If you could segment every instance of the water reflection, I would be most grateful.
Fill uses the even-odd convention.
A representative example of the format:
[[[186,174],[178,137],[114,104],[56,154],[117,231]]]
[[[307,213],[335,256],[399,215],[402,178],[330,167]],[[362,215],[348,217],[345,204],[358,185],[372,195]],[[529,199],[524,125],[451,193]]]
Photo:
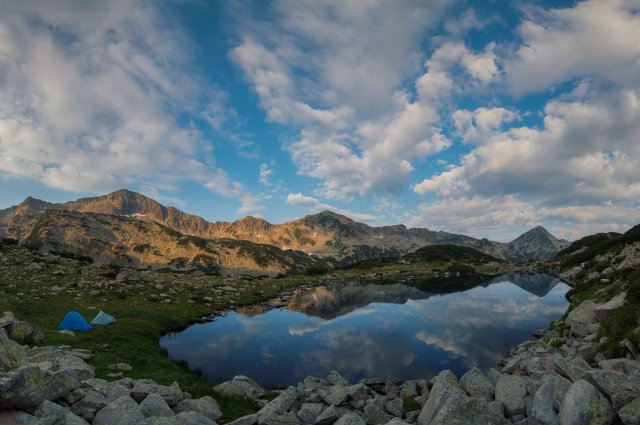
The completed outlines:
[[[510,275],[487,281],[463,281],[374,284],[347,282],[312,289],[291,298],[285,307],[251,317],[235,312],[209,323],[193,325],[181,333],[163,337],[160,342],[169,352],[171,358],[186,360],[192,368],[200,369],[211,382],[221,382],[239,374],[251,376],[266,387],[294,384],[308,375],[324,376],[334,368],[353,381],[366,376],[407,378],[431,377],[443,369],[450,369],[459,374],[471,366],[492,367],[513,346],[531,337],[531,331],[546,325],[563,314],[567,306],[564,296],[569,287],[559,281],[544,275]]]

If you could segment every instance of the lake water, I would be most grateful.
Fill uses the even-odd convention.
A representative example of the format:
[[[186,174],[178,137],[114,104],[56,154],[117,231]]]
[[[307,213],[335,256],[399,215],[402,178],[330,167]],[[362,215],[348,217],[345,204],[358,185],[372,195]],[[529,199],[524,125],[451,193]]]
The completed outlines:
[[[353,382],[365,377],[398,378],[402,379],[429,378],[444,369],[450,369],[459,376],[472,366],[487,369],[494,366],[515,345],[532,338],[532,330],[548,326],[550,322],[562,316],[568,305],[565,295],[569,287],[557,279],[544,275],[511,274],[485,281],[456,279],[434,282],[380,284],[376,283],[345,282],[309,289],[295,295],[282,308],[267,310],[258,306],[233,312],[207,323],[195,324],[181,332],[163,336],[159,343],[168,350],[170,358],[187,362],[191,368],[200,370],[211,383],[219,383],[238,375],[250,376],[267,389],[293,385],[309,375],[324,377],[334,369]]]

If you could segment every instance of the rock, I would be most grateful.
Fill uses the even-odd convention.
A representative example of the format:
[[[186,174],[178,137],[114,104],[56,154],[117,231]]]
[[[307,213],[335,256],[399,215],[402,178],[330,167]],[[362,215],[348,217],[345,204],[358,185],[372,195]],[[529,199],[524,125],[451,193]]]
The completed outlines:
[[[109,369],[121,371],[129,371],[133,369],[129,364],[125,363],[114,363],[116,364],[111,364],[107,366]]]
[[[624,425],[640,425],[640,396],[633,401],[629,403],[622,408],[618,411],[618,415]]]
[[[627,293],[625,292],[621,292],[615,296],[609,301],[603,304],[599,305],[595,308],[595,313],[599,322],[604,322],[611,314],[614,310],[623,306],[625,302],[625,300]]]
[[[331,385],[338,386],[347,386],[352,385],[347,380],[340,375],[337,371],[333,370],[329,374],[326,379]]]
[[[396,398],[397,399],[392,399],[385,402],[385,408],[387,412],[398,418],[402,418],[404,410],[404,404],[402,399]]]
[[[237,419],[225,425],[256,425],[258,422],[258,415],[256,414],[250,414]],[[182,413],[177,416],[184,414]]]
[[[571,386],[571,381],[559,375],[553,375],[554,383],[554,408],[559,411],[563,400],[567,392]]]
[[[592,369],[584,379],[597,388],[611,403],[614,409],[618,410],[638,396],[640,393],[640,382],[627,376],[623,373],[598,369]]]
[[[195,411],[214,421],[218,420],[222,417],[222,413],[216,400],[210,396],[205,396],[198,399],[192,399],[180,401],[173,410],[177,413],[188,411]]]
[[[95,417],[92,423],[94,425],[134,425],[142,423],[145,419],[138,404],[129,396],[123,396],[110,403],[102,409],[96,413]]]
[[[324,408],[324,405],[321,403],[303,403],[297,413],[298,417],[303,424],[313,424]]]
[[[63,369],[55,372],[45,371],[34,365],[27,365],[19,368],[9,374],[7,384],[7,390],[0,393],[0,409],[18,409],[25,410],[39,406],[45,400],[55,400],[64,396],[80,386],[82,380],[92,377],[92,372],[89,368]]]
[[[454,394],[465,395],[464,390],[459,386],[456,378],[450,370],[444,370],[437,375],[434,379],[434,384],[430,392],[430,395],[425,405],[424,405],[418,418],[418,424],[423,425],[429,425],[433,419],[447,402]]]
[[[176,417],[182,425],[217,425],[217,423],[198,412],[192,411],[186,411],[177,414]],[[240,422],[243,417],[231,423],[238,425],[254,425],[252,424]],[[249,416],[254,416],[253,414]]]
[[[13,370],[25,364],[27,361],[26,349],[21,345],[14,341],[9,339],[4,329],[0,327],[0,372]]]
[[[141,411],[145,417],[160,416],[173,416],[175,415],[162,396],[158,394],[154,393],[150,393],[140,404]]]
[[[64,420],[66,425],[87,425],[90,423],[89,422],[69,411],[66,411],[65,414]]]
[[[269,414],[260,418],[258,423],[261,425],[300,425],[301,423],[295,413],[291,412],[286,412],[281,414],[273,412]]]
[[[553,360],[554,369],[557,373],[567,378],[573,382],[575,382],[586,377],[587,373],[591,368],[589,364],[584,359],[576,358],[568,361],[560,354],[555,354]]]
[[[588,299],[576,307],[569,313],[564,321],[567,326],[570,327],[576,323],[580,323],[587,324],[596,323],[598,319],[596,315],[595,310],[598,306],[596,303]]]
[[[214,387],[214,390],[224,395],[233,396],[237,396],[255,399],[266,393],[266,390],[263,388],[254,380],[245,376],[240,375],[235,377],[230,381],[224,382]]]
[[[507,416],[512,417],[517,415],[526,413],[526,408],[525,399],[527,392],[526,382],[521,377],[509,375],[502,375],[496,384],[495,395],[495,400],[503,402]]]
[[[485,425],[507,425],[511,423],[501,415],[491,404],[485,400],[469,397],[463,394],[457,393],[453,393],[450,397],[445,400],[441,407],[432,420],[428,422],[428,425],[453,425],[462,424]]]
[[[531,408],[531,418],[537,421],[538,425],[558,425],[559,421],[554,406],[554,378],[550,375],[546,375],[542,384],[536,392],[533,398]]]
[[[15,425],[43,425],[40,419],[34,416],[30,415],[25,412],[21,411],[0,411],[0,424]]]
[[[136,271],[132,269],[128,269],[124,268],[116,276],[115,281],[117,282],[128,283],[133,284],[144,283],[144,278],[141,274]]]
[[[369,397],[369,391],[367,386],[361,383],[352,385],[345,388],[350,398],[355,401],[366,401]]]
[[[52,424],[65,422],[65,409],[61,406],[48,400],[46,400],[38,406],[33,413],[33,414],[47,423],[52,423]]]
[[[184,423],[175,416],[168,417],[152,416],[154,417],[149,417],[144,420],[140,425],[184,425]]]
[[[460,386],[466,391],[468,395],[475,398],[479,398],[491,401],[493,398],[495,391],[494,386],[477,367],[473,367],[462,376],[460,380]]]
[[[334,386],[336,385],[330,387],[328,393],[324,398],[327,403],[335,406],[339,405],[345,401],[350,394],[344,386]]]
[[[325,380],[324,379],[311,376],[309,376],[303,379],[303,385],[307,388],[311,389],[322,388],[326,388],[330,386],[330,384]]]
[[[83,418],[88,421],[92,421],[94,419],[96,412],[103,408],[113,400],[107,402],[106,398],[102,392],[91,389],[92,390],[81,391],[77,390],[71,393],[72,397],[66,397],[71,400],[76,399],[78,400],[71,404],[71,411],[75,414]]]
[[[597,425],[609,425],[615,414],[614,410],[606,399],[595,387],[585,380],[578,380],[572,384],[565,396],[560,409],[558,417],[561,425],[580,425],[584,424]]]
[[[386,424],[394,418],[389,415],[384,411],[382,407],[372,403],[365,405],[363,413],[362,418],[367,425],[381,425]]]
[[[339,417],[338,411],[334,405],[330,405],[319,414],[316,418],[314,422],[315,425],[330,425],[334,423]]]
[[[260,422],[261,418],[266,416],[272,413],[283,414],[291,410],[298,398],[298,394],[297,389],[293,387],[290,387],[283,391],[275,398],[257,412],[258,422]]]
[[[366,423],[362,417],[357,414],[353,412],[349,412],[339,418],[334,424],[335,425],[365,425]]]
[[[623,358],[617,359],[607,359],[599,361],[598,364],[599,368],[606,370],[624,373],[624,374],[629,375],[635,372],[640,372],[640,363],[629,359]]]

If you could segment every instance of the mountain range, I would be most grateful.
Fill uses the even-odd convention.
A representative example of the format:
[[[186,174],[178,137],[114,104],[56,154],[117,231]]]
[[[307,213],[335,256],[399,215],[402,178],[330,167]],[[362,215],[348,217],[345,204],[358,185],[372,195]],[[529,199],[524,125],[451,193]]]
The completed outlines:
[[[426,245],[451,244],[470,247],[499,258],[514,262],[549,259],[570,244],[566,241],[557,239],[542,227],[536,227],[508,243],[504,243],[457,234],[420,228],[408,228],[403,225],[373,227],[333,212],[327,211],[280,224],[273,224],[262,219],[249,216],[233,222],[211,222],[173,207],[167,207],[146,196],[127,190],[120,190],[104,196],[85,198],[63,203],[52,203],[28,197],[20,204],[0,211],[0,235],[16,239],[33,248],[66,252],[102,260],[128,263],[163,264],[179,261],[190,263],[206,261],[212,266],[255,269],[271,272],[289,271],[298,268],[343,264],[375,258],[400,256],[414,251]],[[247,261],[237,261],[238,255]]]

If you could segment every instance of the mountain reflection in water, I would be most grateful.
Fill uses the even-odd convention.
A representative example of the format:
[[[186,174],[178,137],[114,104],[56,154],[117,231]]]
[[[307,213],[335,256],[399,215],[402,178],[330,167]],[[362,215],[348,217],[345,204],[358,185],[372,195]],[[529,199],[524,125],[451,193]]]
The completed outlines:
[[[266,387],[293,385],[308,375],[324,376],[334,369],[353,382],[363,377],[429,378],[443,369],[450,369],[459,375],[473,365],[484,369],[493,367],[510,348],[531,337],[531,331],[545,326],[563,314],[568,304],[564,296],[569,286],[547,275],[513,274],[483,281],[456,279],[406,283],[388,283],[344,282],[313,288],[295,295],[282,308],[263,312],[259,307],[231,313],[212,322],[194,325],[179,333],[164,336],[159,343],[169,351],[170,358],[187,361],[190,367],[199,369],[214,384],[241,374],[250,376]]]

